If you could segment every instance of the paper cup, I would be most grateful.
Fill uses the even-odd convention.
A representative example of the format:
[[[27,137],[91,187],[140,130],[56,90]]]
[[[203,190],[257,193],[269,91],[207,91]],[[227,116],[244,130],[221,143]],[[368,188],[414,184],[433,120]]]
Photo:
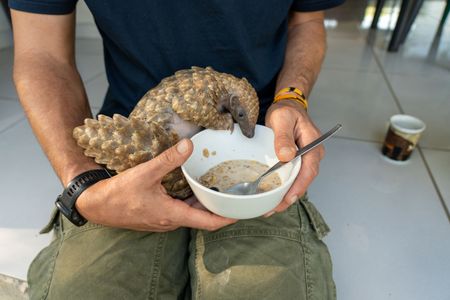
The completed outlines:
[[[423,131],[425,130],[426,126],[424,122],[417,118],[409,115],[399,114],[391,117],[388,131],[386,135],[382,150],[383,155],[393,160],[400,161],[404,161],[408,160],[412,152],[416,146]]]

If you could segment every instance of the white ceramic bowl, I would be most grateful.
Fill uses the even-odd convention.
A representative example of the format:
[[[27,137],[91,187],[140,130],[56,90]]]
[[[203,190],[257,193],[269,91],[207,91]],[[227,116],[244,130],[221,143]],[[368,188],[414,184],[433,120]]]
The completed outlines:
[[[232,195],[214,191],[200,184],[197,180],[214,166],[224,161],[241,159],[254,160],[272,166],[278,161],[274,148],[274,135],[272,130],[268,127],[257,125],[254,138],[248,139],[241,132],[239,127],[236,123],[232,134],[230,131],[203,130],[191,138],[194,145],[194,152],[181,168],[197,199],[209,210],[221,216],[239,219],[246,219],[260,216],[270,211],[279,204],[289,189],[300,170],[301,157],[277,170],[282,182],[281,186],[267,192],[254,195]],[[209,157],[204,156],[204,149],[208,149]]]

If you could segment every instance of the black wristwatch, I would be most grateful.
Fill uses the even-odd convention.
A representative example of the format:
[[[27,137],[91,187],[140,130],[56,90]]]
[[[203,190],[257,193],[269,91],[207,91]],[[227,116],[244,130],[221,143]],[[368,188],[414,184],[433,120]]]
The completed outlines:
[[[105,169],[97,169],[93,170],[87,171],[73,178],[64,190],[63,193],[58,196],[55,205],[64,216],[76,226],[80,226],[84,225],[87,221],[76,209],[75,204],[77,199],[81,194],[85,190],[92,185],[102,180],[112,177],[110,173]]]

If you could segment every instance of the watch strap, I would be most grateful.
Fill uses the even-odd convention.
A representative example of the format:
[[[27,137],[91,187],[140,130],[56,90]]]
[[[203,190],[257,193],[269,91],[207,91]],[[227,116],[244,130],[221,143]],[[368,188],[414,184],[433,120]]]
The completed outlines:
[[[55,205],[64,216],[76,226],[80,226],[84,225],[87,221],[76,209],[75,205],[76,201],[83,191],[87,190],[86,189],[99,181],[112,177],[110,173],[105,169],[95,169],[84,172],[72,179],[64,190],[62,194],[58,196]]]

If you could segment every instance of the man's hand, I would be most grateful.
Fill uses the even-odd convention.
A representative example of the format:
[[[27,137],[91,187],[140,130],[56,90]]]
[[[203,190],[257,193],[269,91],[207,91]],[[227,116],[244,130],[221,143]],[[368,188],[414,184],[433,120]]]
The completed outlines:
[[[180,227],[198,228],[213,231],[237,221],[235,220],[221,217],[202,209],[191,200],[186,202],[171,198],[161,184],[161,179],[168,173],[183,164],[192,153],[193,147],[191,140],[185,139],[153,159],[125,171],[109,179],[98,182],[82,193],[76,204],[79,211],[85,218],[92,222],[109,226],[145,231],[162,232],[174,230]]]
[[[288,87],[295,87],[301,90],[307,98],[319,73],[326,49],[326,44],[324,22],[324,12],[318,12],[293,12],[290,17],[287,43],[284,64],[279,74],[275,91]],[[296,148],[304,146],[320,136],[320,132],[311,121],[302,105],[292,100],[286,99],[271,105],[267,112],[265,121],[266,125],[272,128],[275,134],[275,150],[279,159],[286,162],[295,156]],[[291,188],[285,196],[283,200],[274,210],[266,215],[267,217],[274,212],[280,212],[286,209],[305,193],[308,186],[318,174],[320,161],[324,155],[324,146],[319,146],[302,156],[302,162],[301,169]]]
[[[290,161],[295,155],[297,147],[301,148],[319,137],[321,133],[315,126],[302,106],[294,101],[288,99],[277,102],[270,107],[267,112],[265,122],[267,126],[273,129],[275,137],[275,150],[278,158],[282,161]],[[313,150],[302,156],[302,163],[300,171],[292,186],[285,196],[283,200],[274,210],[276,212],[282,212],[295,202],[301,196],[305,193],[307,188],[313,180],[318,174],[320,161],[323,157],[325,152],[321,144]],[[269,212],[266,216],[272,215]]]

